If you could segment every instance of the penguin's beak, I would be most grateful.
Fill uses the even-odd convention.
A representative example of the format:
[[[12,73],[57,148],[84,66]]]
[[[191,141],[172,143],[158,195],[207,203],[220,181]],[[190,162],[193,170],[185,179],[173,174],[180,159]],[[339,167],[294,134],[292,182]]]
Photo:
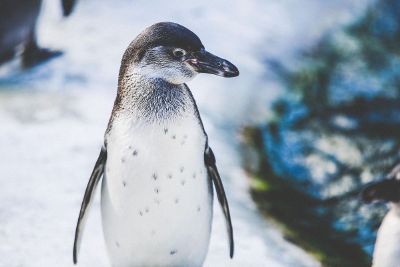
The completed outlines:
[[[207,73],[216,75],[224,77],[235,77],[239,75],[239,71],[235,65],[226,60],[216,56],[211,53],[207,52],[206,50],[202,49],[201,51],[192,53],[189,57],[183,60],[194,68],[196,72],[201,73]]]

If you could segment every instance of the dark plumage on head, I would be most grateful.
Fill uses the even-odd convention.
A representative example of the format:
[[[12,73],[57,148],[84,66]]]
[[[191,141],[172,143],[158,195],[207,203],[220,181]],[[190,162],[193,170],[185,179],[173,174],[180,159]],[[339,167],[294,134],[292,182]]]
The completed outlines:
[[[120,79],[127,77],[134,73],[149,78],[159,78],[174,84],[181,84],[186,82],[193,78],[197,73],[209,73],[227,77],[233,77],[239,74],[238,70],[233,64],[206,51],[198,36],[188,29],[178,24],[170,22],[159,22],[147,28],[134,39],[129,46],[123,56],[120,72]]]
[[[126,60],[131,60],[135,63],[140,62],[147,50],[159,46],[168,47],[172,49],[175,48],[180,48],[188,52],[194,52],[199,51],[204,47],[197,35],[188,29],[176,23],[168,22],[160,22],[148,27],[133,40],[124,56]]]

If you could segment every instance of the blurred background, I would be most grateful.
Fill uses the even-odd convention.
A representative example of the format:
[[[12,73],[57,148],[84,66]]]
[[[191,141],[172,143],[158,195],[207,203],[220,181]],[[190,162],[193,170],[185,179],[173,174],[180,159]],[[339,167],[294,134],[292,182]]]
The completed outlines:
[[[68,18],[63,17],[62,1],[3,1],[0,5],[0,52],[5,46],[7,36],[15,34],[46,48],[34,56],[40,63],[27,57],[22,44],[15,45],[16,55],[4,56],[0,71],[0,267],[72,266],[73,234],[84,190],[100,147],[116,93],[119,65],[123,52],[133,38],[147,26],[160,21],[173,21],[186,26],[198,35],[207,49],[233,62],[241,72],[239,78],[229,79],[200,75],[189,84],[196,100],[218,162],[230,203],[235,233],[236,253],[233,260],[229,259],[223,217],[216,205],[211,243],[205,266],[296,266],[356,267],[370,266],[376,231],[386,210],[384,204],[362,205],[358,194],[366,183],[381,179],[400,158],[399,148],[400,144],[400,4],[397,0],[277,1],[252,0],[246,1],[211,1],[77,0]],[[79,266],[109,266],[103,242],[98,198],[91,212],[83,239]],[[35,35],[23,34],[23,23],[34,29]],[[7,5],[17,5],[20,12],[5,11]]]

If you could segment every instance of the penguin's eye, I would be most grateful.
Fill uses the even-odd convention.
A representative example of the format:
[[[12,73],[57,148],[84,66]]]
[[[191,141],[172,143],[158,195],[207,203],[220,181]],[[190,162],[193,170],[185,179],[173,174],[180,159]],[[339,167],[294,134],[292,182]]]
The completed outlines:
[[[186,53],[186,51],[182,49],[176,48],[178,49],[174,49],[173,54],[175,57],[179,58],[183,57]]]

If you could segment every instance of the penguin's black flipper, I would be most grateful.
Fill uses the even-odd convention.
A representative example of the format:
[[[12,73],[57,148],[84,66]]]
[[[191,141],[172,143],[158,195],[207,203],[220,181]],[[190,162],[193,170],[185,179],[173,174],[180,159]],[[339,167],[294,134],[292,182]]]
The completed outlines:
[[[233,229],[230,214],[229,207],[222,182],[216,166],[216,162],[214,154],[211,148],[207,144],[205,151],[204,158],[208,173],[209,176],[212,180],[216,190],[218,200],[220,204],[225,217],[229,241],[230,251],[230,257],[233,258],[234,250],[234,246]]]
[[[61,56],[63,52],[55,50],[55,51],[49,49],[36,47],[38,48],[32,49],[25,49],[25,50],[22,55],[22,64],[24,68],[30,68],[43,63],[54,58]]]
[[[72,12],[76,3],[76,0],[62,0],[63,14],[65,17],[70,15]]]
[[[58,51],[54,51],[44,48],[39,47],[36,36],[35,29],[32,27],[26,42],[24,46],[24,50],[22,54],[22,64],[24,68],[30,68],[36,65],[38,65],[63,54],[62,52]]]
[[[84,197],[82,202],[78,220],[76,228],[75,235],[73,251],[73,260],[74,264],[76,264],[83,230],[84,226],[88,213],[87,209],[89,208],[93,200],[97,186],[103,175],[105,165],[107,157],[107,152],[105,147],[103,147],[100,153],[93,170],[85,191]]]

